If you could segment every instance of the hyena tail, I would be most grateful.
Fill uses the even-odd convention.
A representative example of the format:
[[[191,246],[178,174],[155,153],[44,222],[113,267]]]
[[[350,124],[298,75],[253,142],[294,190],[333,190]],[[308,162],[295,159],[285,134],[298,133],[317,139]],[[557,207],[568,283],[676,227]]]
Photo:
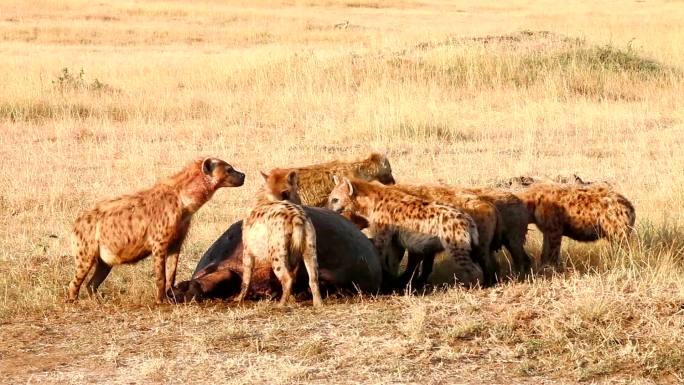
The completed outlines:
[[[322,305],[322,300],[319,287],[318,266],[317,258],[316,239],[315,229],[312,223],[308,218],[298,216],[293,219],[293,227],[292,238],[290,244],[291,252],[299,253],[305,266],[309,279],[309,285],[313,299],[313,305],[317,307]]]
[[[313,255],[314,259],[317,257],[316,244],[316,235],[314,226],[307,217],[295,216],[292,221],[292,233],[289,245],[290,253],[303,256],[302,257],[306,260],[307,255]]]
[[[606,217],[612,224],[611,228],[614,232],[606,234],[611,239],[621,240],[632,237],[635,233],[635,226],[634,228],[636,217],[634,207],[631,202],[624,197],[616,193],[616,199],[612,203]]]
[[[292,225],[292,233],[290,241],[290,252],[296,254],[301,255],[305,247],[306,232],[305,227],[305,222],[303,218],[297,216],[293,218]]]

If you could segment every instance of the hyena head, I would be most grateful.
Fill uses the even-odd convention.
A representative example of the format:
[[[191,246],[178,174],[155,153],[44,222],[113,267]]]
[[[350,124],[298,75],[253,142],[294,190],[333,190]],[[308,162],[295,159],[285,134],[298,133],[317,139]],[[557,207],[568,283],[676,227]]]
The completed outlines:
[[[301,204],[301,200],[298,191],[298,172],[294,170],[275,168],[268,174],[261,172],[261,174],[265,181],[264,192],[267,199],[271,201],[279,201],[286,200],[296,204]]]
[[[591,186],[611,188],[613,186],[609,182],[605,181],[591,181],[585,180],[576,174],[573,174],[571,177],[563,178],[566,181],[561,183],[573,184],[579,186]]]
[[[517,188],[521,188],[528,187],[538,182],[537,178],[529,176],[520,176],[518,177],[514,177],[507,180],[501,184],[501,187],[505,187],[514,189]]]
[[[236,170],[229,164],[221,159],[208,157],[204,159],[202,162],[201,168],[202,172],[212,188],[217,189],[223,187],[238,187],[244,185],[245,174]]]
[[[354,200],[355,190],[350,180],[346,177],[339,178],[334,176],[335,185],[328,198],[327,207],[331,210],[340,213],[347,211],[352,213],[354,210]]]
[[[393,178],[392,169],[389,160],[385,155],[377,153],[371,153],[369,157],[362,161],[363,165],[357,172],[355,176],[359,178],[370,182],[374,180],[386,185],[391,185],[395,184],[395,179]]]
[[[550,181],[561,184],[572,184],[582,186],[587,186],[592,184],[592,182],[584,181],[581,177],[576,174],[569,176],[560,174],[553,178],[549,178],[549,182]]]
[[[553,178],[548,177],[530,176],[525,176],[515,177],[510,179],[504,183],[504,187],[515,188],[522,188],[541,183],[555,183],[567,185],[585,186],[598,185],[607,185],[606,182],[597,183],[597,182],[586,181],[576,174],[570,176],[558,175]]]

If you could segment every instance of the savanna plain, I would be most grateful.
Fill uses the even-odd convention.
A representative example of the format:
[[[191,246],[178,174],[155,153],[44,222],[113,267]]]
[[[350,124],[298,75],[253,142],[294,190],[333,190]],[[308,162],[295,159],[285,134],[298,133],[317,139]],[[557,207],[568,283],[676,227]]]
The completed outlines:
[[[0,9],[0,382],[11,383],[480,383],[484,384],[611,383],[681,383],[684,379],[684,58],[684,1],[619,1],[591,2],[350,0],[306,1],[64,1],[3,0]],[[203,251],[233,222],[247,215],[261,182],[258,171],[362,156],[375,149],[387,153],[398,182],[485,186],[521,174],[543,175],[576,174],[590,180],[607,180],[637,207],[637,239],[626,247],[565,241],[562,252],[566,269],[484,289],[448,289],[429,294],[328,298],[321,310],[302,302],[280,309],[268,300],[237,307],[225,301],[155,306],[153,270],[149,260],[115,269],[101,288],[102,297],[65,305],[66,286],[73,272],[69,235],[75,215],[100,199],[142,189],[204,154],[220,157],[248,174],[245,187],[221,190],[196,215],[179,263],[179,280],[188,279]],[[540,234],[531,226],[526,248],[533,257],[540,255]]]

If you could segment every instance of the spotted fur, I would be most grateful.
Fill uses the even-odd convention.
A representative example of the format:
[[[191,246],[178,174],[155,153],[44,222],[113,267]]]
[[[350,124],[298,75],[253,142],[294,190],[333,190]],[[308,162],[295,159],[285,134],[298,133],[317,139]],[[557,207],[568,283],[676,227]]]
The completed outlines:
[[[630,201],[622,195],[602,185],[579,186],[579,185],[544,182],[533,184],[513,191],[525,204],[529,213],[529,222],[535,224],[543,234],[543,245],[540,259],[542,264],[560,265],[560,252],[562,237],[566,236],[578,241],[589,242],[604,238],[614,242],[622,241],[633,233],[635,218],[635,210]]]
[[[264,174],[265,184],[258,202],[243,223],[243,273],[241,290],[235,301],[242,302],[249,291],[255,265],[259,268],[268,265],[280,282],[282,287],[281,306],[287,302],[292,292],[292,288],[299,266],[303,263],[309,277],[309,285],[313,298],[313,306],[322,306],[322,301],[319,287],[315,229],[311,221],[301,206],[290,201],[281,199],[288,198],[298,203],[299,199],[297,192],[298,180],[296,171],[275,170],[270,175]]]
[[[398,273],[399,262],[390,252],[392,238],[396,236],[401,244],[411,252],[428,255],[444,250],[453,258],[457,267],[456,278],[459,283],[468,286],[478,285],[484,280],[481,268],[471,258],[472,248],[478,246],[478,234],[476,224],[470,216],[453,207],[439,204],[404,192],[393,186],[385,186],[356,179],[350,180],[344,177],[336,185],[328,198],[328,208],[338,212],[348,211],[366,220],[373,230],[373,241],[379,251],[381,260],[386,270],[394,275]]]
[[[371,153],[368,157],[348,162],[342,161],[336,161],[294,168],[282,169],[278,169],[282,175],[289,171],[297,171],[299,180],[298,190],[303,204],[309,206],[316,206],[321,207],[325,206],[329,195],[335,185],[334,180],[334,175],[339,177],[346,176],[357,178],[368,181],[377,181],[384,184],[395,184],[390,163],[386,156],[378,153]]]
[[[495,206],[500,215],[501,221],[501,243],[508,250],[512,257],[515,270],[519,273],[525,274],[529,273],[531,266],[531,259],[524,248],[528,226],[528,212],[526,207],[520,199],[509,191],[498,188],[469,188],[447,187],[451,192],[462,194],[472,194],[485,201],[489,202]],[[493,249],[497,249],[499,245],[495,245]]]
[[[435,203],[454,207],[471,216],[477,225],[479,243],[473,249],[473,257],[482,267],[484,275],[484,284],[489,285],[495,283],[499,272],[499,265],[493,253],[501,247],[502,219],[496,207],[491,203],[473,194],[456,191],[450,187],[438,185],[422,185],[396,184],[395,188],[401,191]],[[410,254],[405,274],[413,274],[418,262],[422,257]],[[425,282],[428,278],[422,274],[418,282]]]
[[[174,285],[179,253],[190,225],[192,215],[222,187],[237,187],[244,183],[244,175],[222,160],[214,158],[196,160],[177,174],[160,182],[146,190],[97,203],[93,209],[81,213],[76,219],[73,229],[73,249],[76,271],[68,289],[68,301],[76,300],[82,283],[94,264],[95,271],[87,286],[90,293],[94,293],[107,276],[114,265],[134,263],[149,256],[153,256],[157,288],[156,303],[162,303],[165,298],[165,291]]]

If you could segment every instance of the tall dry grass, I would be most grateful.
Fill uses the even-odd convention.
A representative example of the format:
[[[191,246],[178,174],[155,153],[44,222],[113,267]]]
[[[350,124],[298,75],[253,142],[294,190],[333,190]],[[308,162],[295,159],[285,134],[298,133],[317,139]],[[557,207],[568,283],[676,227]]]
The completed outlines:
[[[15,381],[72,382],[102,381],[189,382],[195,381],[420,383],[463,382],[672,382],[682,380],[682,281],[684,161],[684,48],[683,6],[677,2],[579,2],[567,5],[544,2],[287,1],[283,2],[93,2],[7,1],[0,4],[0,154],[0,329],[0,372]],[[388,152],[398,180],[409,182],[441,181],[458,185],[484,185],[518,174],[579,174],[588,179],[607,179],[636,204],[639,240],[626,249],[567,241],[562,254],[569,268],[563,275],[468,292],[453,290],[431,296],[341,299],[319,313],[305,307],[275,312],[269,303],[241,310],[222,303],[151,308],[153,283],[150,262],[115,269],[103,286],[104,300],[67,307],[61,302],[72,270],[68,234],[75,215],[99,199],[144,188],[202,153],[220,156],[248,173],[246,187],[221,191],[197,216],[181,257],[180,279],[188,277],[201,254],[228,225],[247,214],[259,183],[258,170],[358,156],[374,149]],[[539,236],[531,231],[528,250],[538,256]],[[345,30],[334,25],[349,20]]]

